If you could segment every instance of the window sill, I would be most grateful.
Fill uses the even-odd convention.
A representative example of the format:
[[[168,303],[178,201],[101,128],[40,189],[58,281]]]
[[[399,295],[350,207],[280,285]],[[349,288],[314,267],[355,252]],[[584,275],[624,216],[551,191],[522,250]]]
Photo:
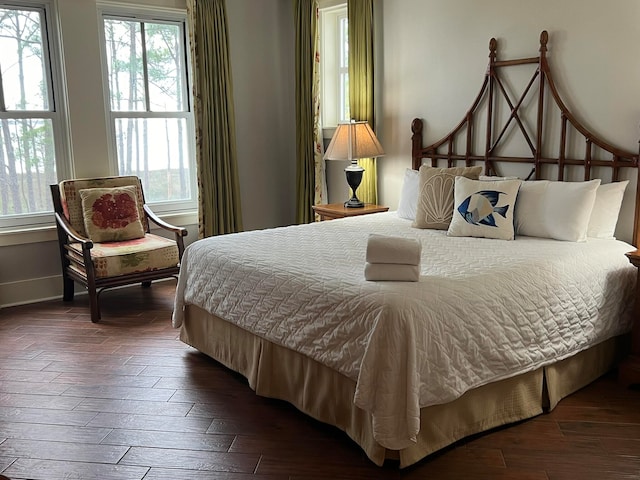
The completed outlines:
[[[57,241],[57,232],[54,225],[40,227],[28,227],[17,229],[0,231],[0,247],[12,246],[17,245]],[[197,211],[186,212],[158,215],[164,220],[172,224],[180,226],[198,225],[198,215]]]
[[[323,139],[326,140],[331,140],[335,131],[337,128],[337,126],[333,126],[329,127],[325,127],[322,129],[323,133]]]
[[[0,247],[25,244],[37,243],[51,241],[55,241],[57,237],[55,226],[47,226],[45,227],[25,227],[20,229],[0,231]]]

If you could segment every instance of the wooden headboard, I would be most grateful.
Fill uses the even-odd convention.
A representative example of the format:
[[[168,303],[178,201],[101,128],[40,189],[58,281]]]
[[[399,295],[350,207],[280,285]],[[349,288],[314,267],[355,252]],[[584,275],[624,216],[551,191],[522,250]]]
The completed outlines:
[[[556,180],[567,180],[567,169],[581,168],[584,180],[591,180],[601,168],[611,169],[610,181],[618,181],[621,169],[635,168],[637,180],[640,174],[638,153],[621,150],[588,131],[568,109],[560,97],[552,77],[546,56],[548,39],[547,30],[540,34],[539,56],[509,60],[497,60],[497,40],[493,37],[489,43],[489,62],[481,89],[461,122],[447,135],[433,144],[423,146],[423,121],[415,118],[412,123],[412,164],[414,169],[419,169],[425,159],[430,159],[433,167],[445,162],[448,167],[463,164],[470,166],[483,161],[486,175],[498,175],[498,167],[502,162],[510,163],[531,164],[531,179],[550,178],[554,171]],[[504,68],[528,64],[536,65],[535,70],[519,98],[512,98]],[[508,137],[513,136],[514,131],[521,134],[530,153],[522,156],[499,154]],[[640,182],[636,182],[635,213],[633,231],[633,244],[639,246]],[[577,155],[570,140],[575,134],[585,141],[584,152]],[[475,139],[476,132],[484,130],[485,139]],[[547,138],[554,138],[554,148],[548,148]],[[545,93],[550,93],[555,105],[550,105]],[[559,131],[549,131],[556,121]],[[522,113],[526,104],[528,118]],[[550,117],[559,113],[559,121]],[[530,100],[532,95],[537,95],[537,99]]]

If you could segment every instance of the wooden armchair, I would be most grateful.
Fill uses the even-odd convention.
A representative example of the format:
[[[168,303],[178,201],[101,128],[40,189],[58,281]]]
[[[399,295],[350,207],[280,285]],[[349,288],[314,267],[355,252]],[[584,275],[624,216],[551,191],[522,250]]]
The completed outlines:
[[[187,235],[187,229],[168,224],[157,217],[145,203],[142,186],[139,178],[135,176],[122,176],[67,180],[51,186],[62,268],[63,284],[63,299],[70,302],[74,296],[74,281],[87,288],[90,300],[91,320],[96,323],[100,318],[99,295],[106,288],[126,285],[140,282],[145,287],[150,286],[151,281],[178,275],[184,247],[183,237]],[[170,239],[150,233],[149,221],[174,234],[175,239]]]

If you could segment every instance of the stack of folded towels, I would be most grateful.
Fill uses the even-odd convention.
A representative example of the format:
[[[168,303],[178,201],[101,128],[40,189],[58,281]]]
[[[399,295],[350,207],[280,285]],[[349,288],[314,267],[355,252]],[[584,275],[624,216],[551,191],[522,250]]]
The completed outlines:
[[[366,254],[365,279],[369,281],[419,281],[420,274],[421,244],[418,240],[406,238],[371,234],[368,239]]]

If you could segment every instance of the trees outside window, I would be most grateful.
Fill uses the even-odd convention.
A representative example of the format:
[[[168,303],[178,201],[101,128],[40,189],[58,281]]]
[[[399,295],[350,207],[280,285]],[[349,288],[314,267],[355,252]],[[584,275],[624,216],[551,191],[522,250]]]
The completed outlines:
[[[58,102],[59,82],[53,73],[51,51],[53,47],[52,24],[48,3],[40,6],[29,7],[6,5],[0,6],[0,226],[13,226],[37,222],[37,214],[53,211],[48,185],[57,181],[59,171],[66,168],[60,163],[63,124]]]
[[[158,212],[181,211],[195,208],[195,164],[193,156],[194,132],[188,73],[186,26],[185,14],[173,13],[162,14],[160,19],[111,11],[102,13],[103,27],[102,57],[104,61],[105,92],[113,159],[108,171],[113,175],[139,175],[144,184],[147,201],[156,203]],[[16,228],[50,224],[52,208],[49,185],[70,177],[72,164],[61,76],[62,66],[52,0],[27,1],[2,1],[0,8],[0,228]]]
[[[147,202],[167,202],[193,201],[195,175],[192,149],[193,121],[188,87],[185,21],[161,21],[142,18],[104,15],[104,44],[108,89],[108,98],[114,149],[116,153],[118,175],[138,175],[142,179]]]

